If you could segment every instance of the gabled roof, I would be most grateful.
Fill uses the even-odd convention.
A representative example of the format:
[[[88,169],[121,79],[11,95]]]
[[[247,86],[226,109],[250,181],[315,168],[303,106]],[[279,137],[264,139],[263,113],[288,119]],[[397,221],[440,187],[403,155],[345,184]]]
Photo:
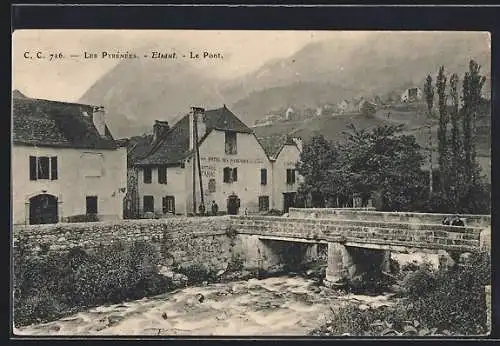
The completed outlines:
[[[291,145],[296,146],[296,144],[292,137],[285,135],[273,135],[275,136],[262,137],[258,137],[258,139],[265,151],[267,155],[270,159],[276,159],[285,145]]]
[[[190,115],[185,115],[168,131],[150,148],[149,153],[145,155],[143,159],[139,160],[134,164],[141,165],[178,164],[190,155],[192,151],[189,148],[190,138],[189,123]],[[254,133],[251,129],[240,120],[224,105],[224,107],[212,110],[205,111],[205,116],[206,134],[198,140],[200,145],[212,130],[231,131],[245,133]]]
[[[246,125],[233,113],[224,105],[222,108],[211,110],[207,110],[205,113],[206,118],[205,118],[207,129],[215,129],[225,131],[232,131],[244,133],[252,133],[253,131]]]
[[[127,150],[127,155],[128,165],[132,165],[147,155],[151,149],[152,145],[153,135],[149,134],[147,134],[140,136],[135,136],[130,138],[118,140],[126,144]]]
[[[17,97],[12,99],[13,121],[13,143],[17,144],[58,147],[98,149],[115,149],[117,146],[107,126],[105,129],[105,136],[101,137],[97,131],[92,121],[91,117],[94,106],[79,104],[29,98],[19,98]]]

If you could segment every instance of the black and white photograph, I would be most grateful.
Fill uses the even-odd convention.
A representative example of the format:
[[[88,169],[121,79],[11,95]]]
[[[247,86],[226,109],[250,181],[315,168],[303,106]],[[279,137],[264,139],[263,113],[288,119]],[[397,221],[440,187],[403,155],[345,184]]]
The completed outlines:
[[[249,336],[448,338],[491,334],[491,33],[483,31],[205,30],[25,29],[12,32],[11,177],[11,322],[14,336],[40,337]]]

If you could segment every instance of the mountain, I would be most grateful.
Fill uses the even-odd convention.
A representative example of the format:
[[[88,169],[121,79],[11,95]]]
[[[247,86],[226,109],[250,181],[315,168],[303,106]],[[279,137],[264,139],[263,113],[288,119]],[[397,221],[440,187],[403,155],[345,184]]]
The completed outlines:
[[[203,105],[207,107],[216,107],[221,105],[225,99],[216,92],[218,81],[193,65],[173,62],[156,61],[141,59],[122,61],[96,82],[79,100],[83,103],[98,104],[106,107],[108,122],[115,137],[126,137],[135,135],[151,130],[155,119],[173,121],[174,118],[179,117],[188,112],[191,106]]]
[[[81,102],[103,104],[107,109],[111,130],[116,137],[131,136],[150,130],[155,118],[171,121],[188,111],[190,106],[199,105],[208,108],[219,107],[224,103],[249,125],[262,118],[270,111],[288,106],[313,108],[325,103],[333,103],[345,98],[381,95],[415,85],[422,86],[426,76],[431,73],[435,79],[439,66],[444,65],[448,73],[457,72],[461,78],[468,67],[469,59],[475,59],[482,67],[482,73],[490,77],[490,49],[487,35],[461,32],[374,32],[365,34],[362,39],[353,40],[346,36],[308,44],[290,57],[271,60],[255,71],[229,80],[222,79],[213,71],[190,64],[140,59],[122,62],[96,82],[81,98]],[[488,93],[491,87],[489,78],[484,90]]]
[[[407,32],[389,33],[375,32],[358,41],[352,42],[345,40],[315,42],[307,45],[291,57],[267,64],[255,72],[235,80],[225,88],[242,93],[244,88],[250,94],[235,104],[235,111],[249,117],[247,121],[252,122],[263,117],[269,108],[278,108],[292,104],[309,106],[311,99],[307,89],[319,89],[323,95],[316,99],[323,101],[326,97],[331,103],[355,96],[369,96],[381,95],[415,85],[422,87],[426,77],[429,73],[435,78],[440,65],[444,65],[447,73],[457,73],[461,79],[468,66],[470,59],[475,59],[482,67],[482,73],[490,77],[490,50],[486,36],[480,36],[476,33],[461,33],[453,32],[441,33],[427,32],[417,33]],[[490,78],[484,92],[490,93]],[[284,105],[282,95],[295,95],[286,99]],[[300,93],[296,91],[301,83],[304,87]],[[274,98],[278,99],[275,103],[268,101]],[[335,88],[325,87],[325,83]],[[262,109],[255,109],[263,104]]]

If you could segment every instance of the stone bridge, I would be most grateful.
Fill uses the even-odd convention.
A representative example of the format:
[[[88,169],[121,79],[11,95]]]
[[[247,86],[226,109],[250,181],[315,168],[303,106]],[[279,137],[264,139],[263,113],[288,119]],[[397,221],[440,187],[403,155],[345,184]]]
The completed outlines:
[[[248,245],[246,249],[248,257],[259,257],[274,258],[273,251],[266,243],[275,241],[309,244],[314,247],[321,243],[328,247],[328,265],[326,273],[326,280],[332,282],[351,277],[367,270],[367,263],[373,271],[373,265],[383,271],[388,271],[390,252],[425,252],[447,254],[456,261],[461,253],[473,253],[482,251],[490,245],[490,215],[460,215],[466,226],[449,226],[440,224],[444,217],[453,215],[441,214],[407,213],[387,213],[368,210],[338,209],[305,209],[291,208],[288,217],[254,216],[231,216],[231,226]]]

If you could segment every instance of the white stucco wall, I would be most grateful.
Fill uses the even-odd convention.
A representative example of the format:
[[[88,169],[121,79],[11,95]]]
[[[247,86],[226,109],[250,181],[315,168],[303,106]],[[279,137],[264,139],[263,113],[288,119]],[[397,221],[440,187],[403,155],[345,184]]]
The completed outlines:
[[[29,216],[29,198],[42,193],[52,194],[58,198],[59,208],[59,219],[86,213],[86,196],[98,196],[98,213],[101,219],[121,219],[123,215],[123,198],[126,191],[120,191],[121,188],[126,188],[126,163],[127,157],[126,148],[121,148],[114,150],[102,150],[40,147],[35,147],[16,145],[12,147],[12,159],[11,163],[12,175],[12,190],[13,224],[24,224],[28,222]],[[58,156],[58,180],[40,180],[30,181],[29,156]],[[101,176],[87,177],[90,168],[82,157],[85,153],[102,154]]]
[[[296,164],[300,158],[300,150],[294,145],[285,145],[281,151],[273,164],[273,203],[272,208],[280,210],[283,210],[284,204],[284,200],[283,193],[288,192],[296,192],[299,186],[301,178],[296,170],[295,175],[295,184],[287,184],[287,169],[296,169]]]
[[[227,197],[234,193],[240,198],[240,213],[243,213],[246,208],[249,213],[259,212],[259,196],[269,196],[269,209],[283,209],[283,192],[296,192],[299,185],[300,178],[296,172],[296,183],[292,185],[286,185],[286,168],[295,168],[296,163],[299,159],[300,153],[295,145],[286,145],[281,152],[276,163],[272,163],[253,134],[237,133],[237,154],[231,155],[225,153],[225,135],[223,131],[213,130],[199,147],[205,208],[209,213],[211,204],[215,199],[220,211],[227,211]],[[144,184],[144,173],[143,168],[139,168],[138,185],[140,210],[141,214],[143,210],[143,196],[148,195],[154,196],[155,214],[162,214],[162,198],[166,196],[175,196],[175,214],[193,213],[193,163],[195,167],[195,187],[197,211],[201,202],[199,178],[197,162],[191,158],[186,161],[185,168],[177,167],[168,167],[167,172],[167,184],[158,184],[158,167],[152,167],[152,184]],[[236,182],[224,183],[224,167],[237,168],[238,178]],[[267,185],[261,185],[261,172],[263,168],[267,169]],[[215,192],[210,193],[208,188],[210,179],[215,179]]]
[[[237,133],[237,154],[229,155],[225,153],[225,135],[223,131],[213,130],[200,147],[200,159],[202,171],[202,178],[205,194],[205,202],[208,209],[214,199],[222,212],[227,210],[227,197],[234,192],[240,199],[240,211],[242,212],[246,209],[250,212],[258,212],[258,196],[269,196],[270,207],[272,202],[272,179],[271,164],[265,152],[253,134]],[[228,183],[223,183],[223,167],[237,168],[238,178],[236,182]],[[188,210],[192,211],[192,162],[188,162],[187,169],[189,176],[186,190],[189,194],[188,201]],[[213,194],[208,192],[208,182],[212,177],[216,182],[216,190]],[[267,185],[261,185],[261,172],[263,168],[267,169]],[[196,177],[197,205],[200,202],[198,172],[196,170]]]
[[[149,195],[154,197],[154,209],[156,214],[162,214],[163,210],[163,197],[168,196],[175,196],[175,213],[177,214],[185,212],[185,206],[186,200],[185,196],[186,176],[187,169],[179,167],[167,167],[167,184],[162,184],[158,183],[158,167],[152,167],[152,179],[150,184],[144,184],[144,169],[141,167],[138,171],[138,183],[139,203],[140,213],[142,214],[144,208],[143,199],[144,196]]]

